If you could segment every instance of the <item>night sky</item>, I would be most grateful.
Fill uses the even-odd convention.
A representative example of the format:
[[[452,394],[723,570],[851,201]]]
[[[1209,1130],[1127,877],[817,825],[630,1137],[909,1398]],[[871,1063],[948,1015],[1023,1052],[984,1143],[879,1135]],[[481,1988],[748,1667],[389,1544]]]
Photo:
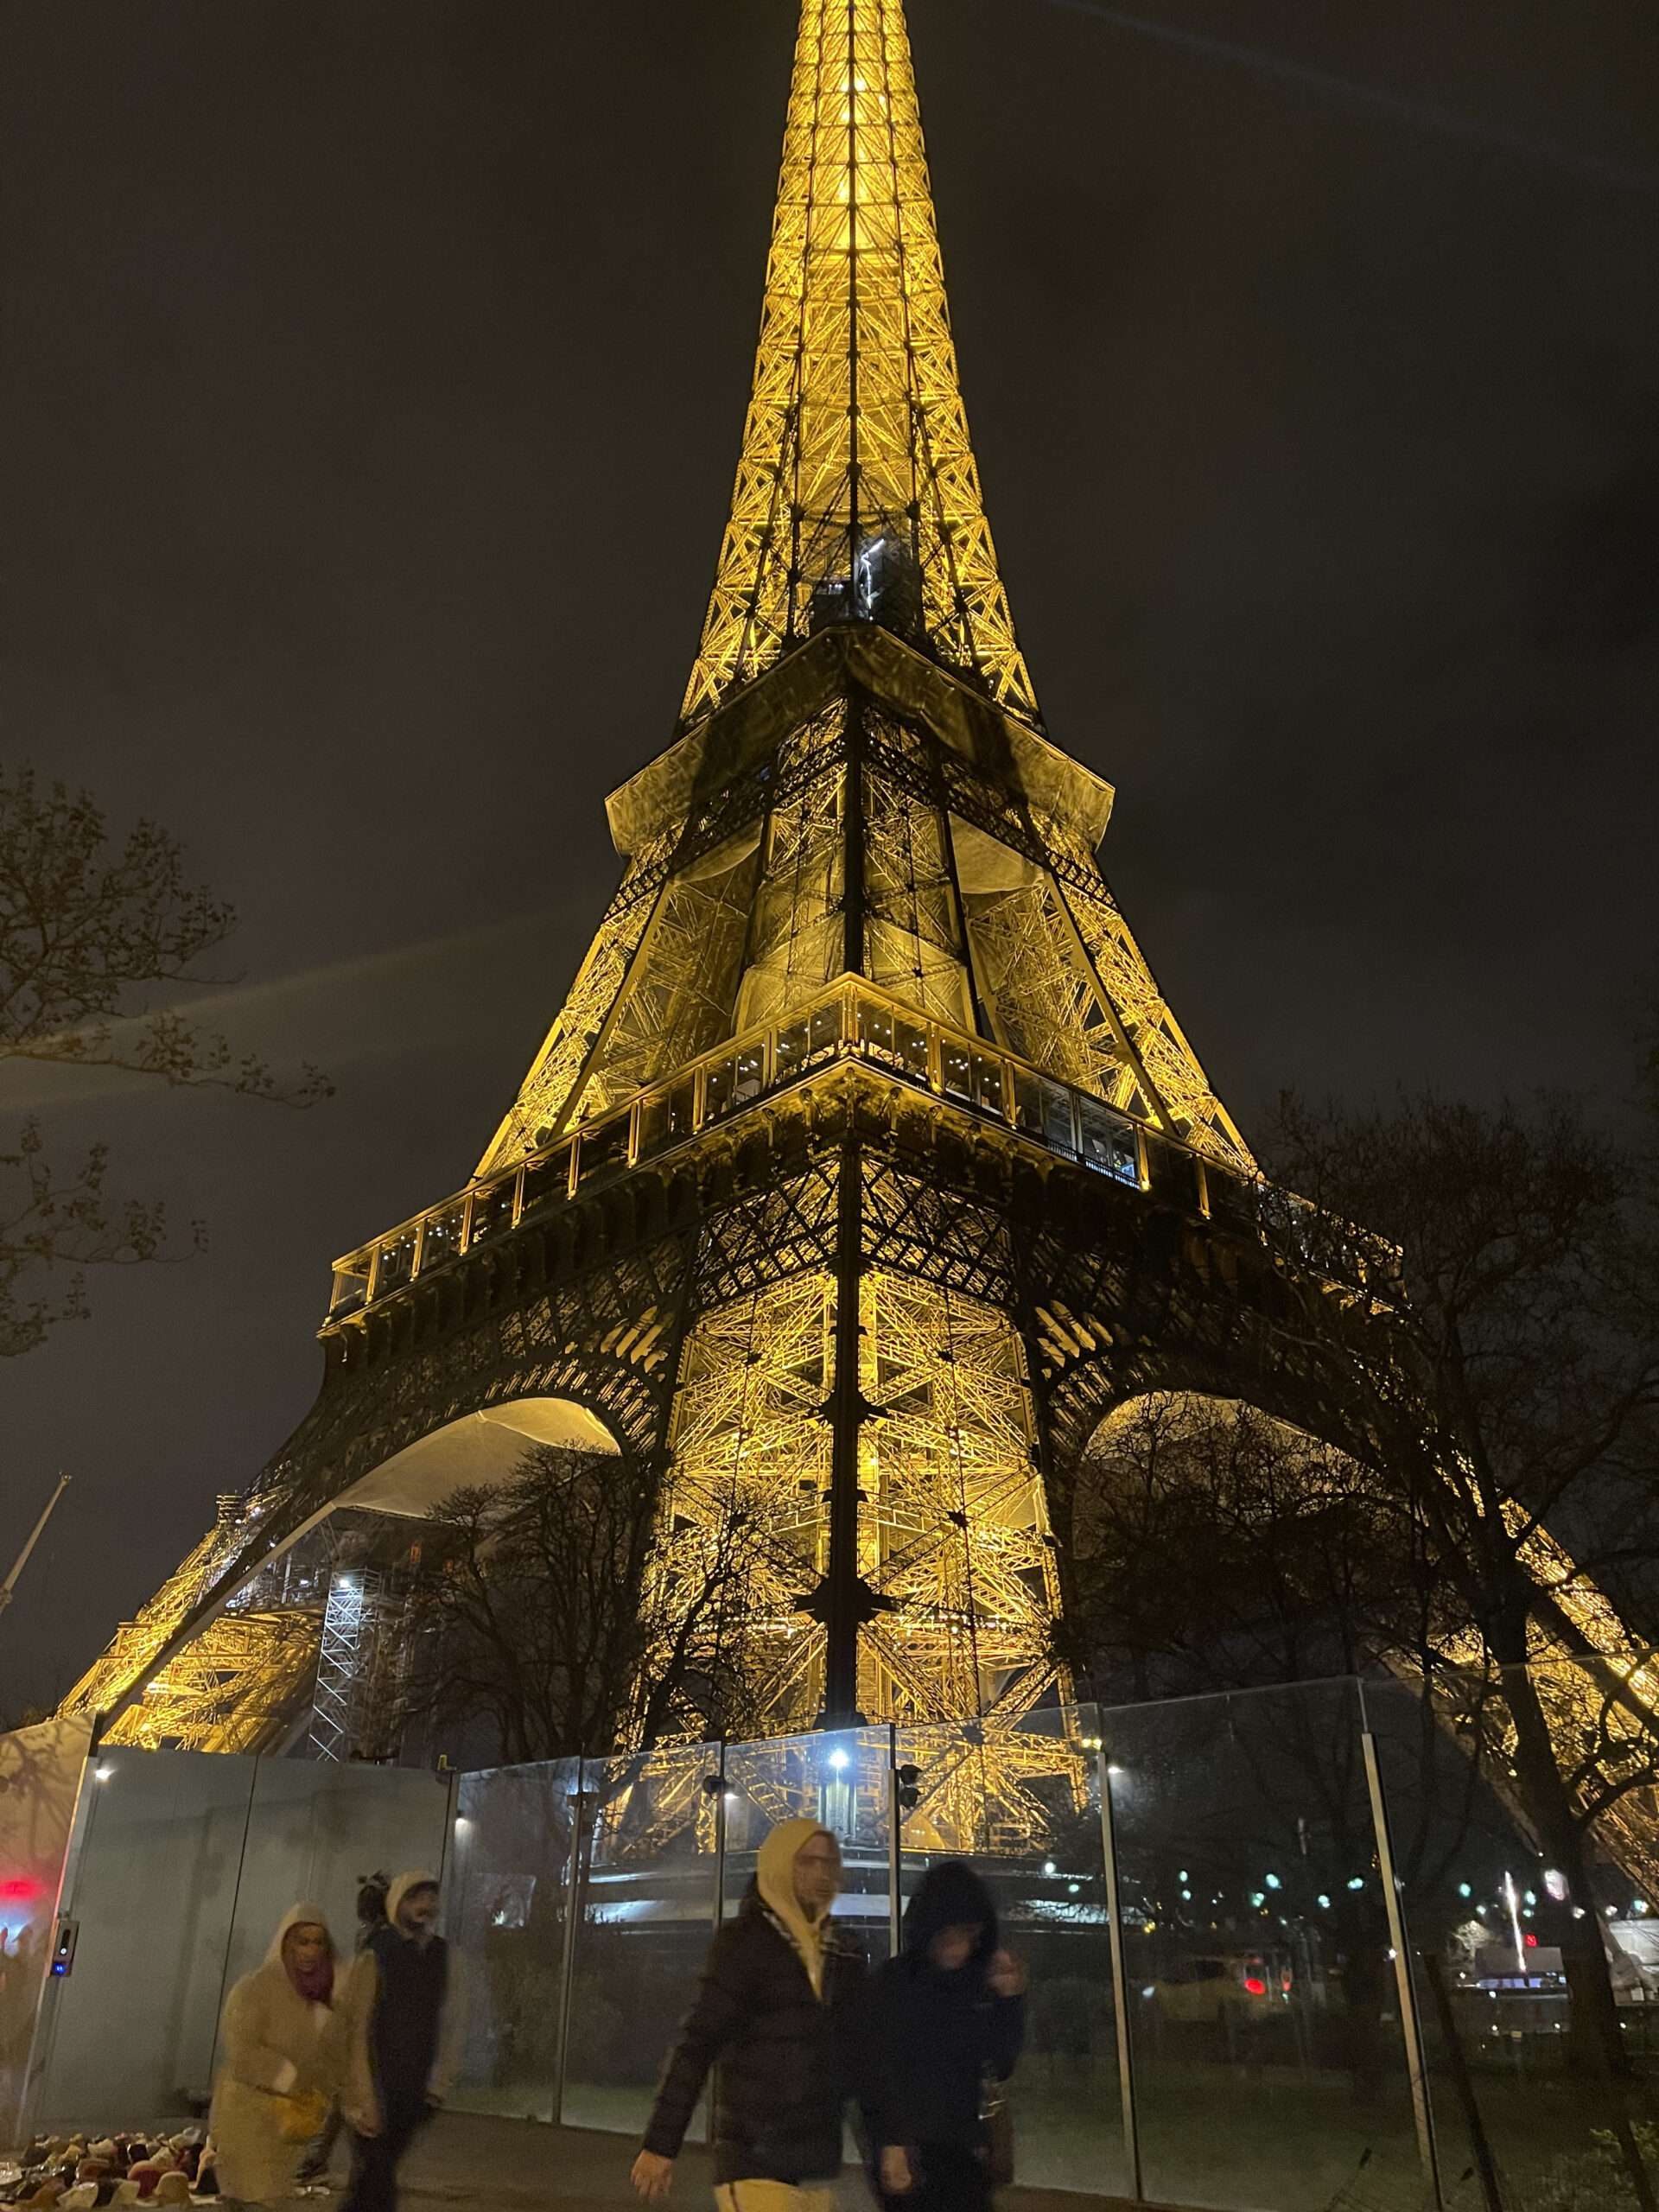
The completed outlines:
[[[108,1139],[117,1181],[208,1224],[208,1255],[95,1282],[96,1315],[3,1374],[0,1567],[63,1465],[77,1479],[0,1635],[0,1705],[58,1694],[281,1442],[311,1401],[331,1258],[463,1182],[557,1006],[615,877],[602,797],[667,741],[705,603],[747,392],[794,28],[790,0],[612,0],[608,5],[184,0],[72,9],[35,0],[11,14],[1,103],[5,746],[99,794],[118,823],[148,810],[186,840],[194,868],[241,910],[222,1019],[274,1058],[322,1062],[339,1095],[313,1112],[9,1072],[0,1114],[40,1106],[61,1144]],[[911,0],[912,29],[969,414],[1005,575],[1052,735],[1120,789],[1103,862],[1176,1011],[1248,1135],[1283,1084],[1361,1096],[1428,1083],[1484,1100],[1563,1084],[1624,1116],[1643,1004],[1655,996],[1659,642],[1659,34],[1644,0],[1183,2],[1149,26],[1078,0]]]

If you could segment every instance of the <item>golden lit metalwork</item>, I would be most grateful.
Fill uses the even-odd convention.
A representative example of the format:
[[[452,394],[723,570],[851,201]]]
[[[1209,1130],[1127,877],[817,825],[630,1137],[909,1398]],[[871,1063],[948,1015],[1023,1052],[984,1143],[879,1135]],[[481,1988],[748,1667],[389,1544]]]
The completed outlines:
[[[225,1611],[209,1623],[179,1651],[163,1657],[168,1644],[247,1538],[238,1501],[226,1499],[215,1526],[130,1624],[124,1624],[104,1654],[64,1700],[61,1713],[95,1715],[111,1707],[137,1677],[148,1677],[143,1697],[118,1717],[102,1739],[110,1744],[217,1751],[249,1751],[266,1749],[311,1682],[321,1633],[321,1615],[308,1609]]]
[[[1249,1156],[1174,1022],[1094,862],[1112,791],[1044,738],[998,571],[966,432],[900,0],[803,0],[755,377],[732,509],[678,738],[608,802],[625,874],[557,1019],[467,1188],[337,1263],[324,1396],[264,1479],[273,1549],[394,1453],[464,1415],[532,1392],[570,1396],[663,1471],[658,1592],[698,1591],[727,1557],[708,1659],[731,1735],[867,1720],[941,1738],[906,1837],[926,1848],[1025,1847],[1057,1793],[1077,1802],[1080,1749],[1046,1721],[1067,1697],[1052,1655],[1059,1594],[1041,1469],[1047,1442],[1033,1388],[1055,1361],[1111,1344],[1112,1327],[1064,1324],[1103,1294],[1094,1250],[1071,1256],[1087,1281],[1056,1289],[1014,1231],[1014,1179],[1078,1179],[1057,1207],[1075,1238],[1148,1205],[1207,1218],[1204,1159],[1224,1171],[1244,1235],[1255,1236],[1260,1187]],[[81,1688],[139,1733],[210,1736],[240,1697],[256,1729],[291,1654],[253,1655],[256,1594],[226,1592],[229,1554],[210,1548],[186,1566]],[[325,1664],[328,1707],[351,1698],[354,1646],[334,1637]],[[248,1653],[242,1692],[211,1654],[239,1637]]]
[[[801,11],[751,400],[713,591],[682,714],[696,723],[800,641],[828,612],[865,610],[886,592],[909,602],[893,626],[914,629],[944,662],[968,673],[1011,711],[1035,721],[1036,699],[1017,641],[987,521],[958,380],[914,79],[901,0],[805,0]]]
[[[1072,1752],[1053,1738],[1016,1732],[1060,1679],[1051,1649],[1059,1592],[1042,1487],[1033,1459],[1034,1423],[1021,1340],[1005,1314],[974,1298],[873,1268],[859,1280],[858,1382],[865,1413],[859,1431],[857,1567],[869,1617],[858,1648],[857,1697],[861,1718],[921,1731],[976,1716],[985,1722],[971,1756],[945,1755],[944,1727],[913,1824],[916,1847],[950,1848],[988,1817],[1005,1842],[1040,1834],[1044,1815],[1024,1781],[1069,1772]],[[722,1557],[734,1562],[714,1633],[713,1662],[751,1686],[731,1732],[779,1737],[810,1728],[825,1709],[825,1615],[819,1599],[832,1569],[832,1430],[824,1413],[835,1385],[836,1279],[811,1273],[726,1303],[702,1317],[688,1337],[676,1401],[659,1548],[652,1571],[672,1617],[676,1589],[695,1590]]]

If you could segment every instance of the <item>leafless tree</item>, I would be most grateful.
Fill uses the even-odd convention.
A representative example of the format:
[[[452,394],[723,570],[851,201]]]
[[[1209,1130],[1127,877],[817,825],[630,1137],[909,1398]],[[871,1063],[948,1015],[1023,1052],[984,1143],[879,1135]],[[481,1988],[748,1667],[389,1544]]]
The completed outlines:
[[[433,1509],[432,1561],[412,1599],[415,1652],[409,1707],[443,1725],[486,1724],[509,1764],[652,1746],[665,1739],[721,1734],[733,1724],[726,1702],[734,1689],[719,1645],[720,1601],[736,1569],[734,1544],[716,1544],[690,1581],[657,1582],[648,1572],[655,1522],[655,1484],[631,1457],[542,1445],[530,1449],[512,1477],[497,1486],[461,1488]]]
[[[1490,1112],[1427,1096],[1362,1112],[1282,1102],[1274,1147],[1280,1179],[1325,1211],[1292,1227],[1304,1265],[1284,1276],[1300,1304],[1301,1352],[1344,1406],[1360,1456],[1421,1532],[1436,1637],[1455,1630],[1451,1655],[1501,1683],[1510,1788],[1540,1850],[1566,1888],[1549,1910],[1573,1990],[1577,2053],[1598,2071],[1622,2073],[1625,2063],[1596,1916],[1589,1830],[1623,1796],[1651,1782],[1659,1722],[1630,1683],[1659,1553],[1659,1283],[1638,1207],[1635,1166],[1565,1100]],[[1339,1274],[1342,1223],[1363,1223],[1399,1248],[1399,1292],[1383,1309],[1370,1298],[1340,1301],[1316,1287],[1320,1274]],[[1597,1591],[1620,1600],[1625,1643],[1614,1656],[1590,1617]],[[1585,1756],[1618,1713],[1622,1760]],[[1562,1682],[1571,1680],[1575,1725],[1565,1726]]]
[[[213,1086],[278,1103],[308,1105],[330,1090],[315,1069],[283,1081],[257,1056],[238,1056],[225,1035],[155,998],[180,984],[198,991],[213,982],[198,963],[225,944],[236,925],[232,908],[187,880],[181,849],[162,828],[141,820],[118,846],[91,795],[39,783],[29,766],[0,767],[0,1062],[25,1062],[73,1072],[111,1069],[169,1086]],[[99,1143],[67,1160],[55,1160],[39,1120],[25,1118],[0,1140],[0,1356],[34,1350],[57,1323],[86,1314],[86,1270],[156,1259],[167,1249],[167,1222],[158,1203],[111,1194],[106,1147]]]

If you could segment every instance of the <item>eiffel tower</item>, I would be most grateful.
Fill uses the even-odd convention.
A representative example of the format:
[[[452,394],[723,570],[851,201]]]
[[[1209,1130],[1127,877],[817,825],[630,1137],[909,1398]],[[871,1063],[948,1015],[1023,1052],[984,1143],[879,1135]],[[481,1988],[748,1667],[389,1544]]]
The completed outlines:
[[[1047,739],[1010,614],[967,429],[901,0],[802,0],[752,395],[713,589],[673,741],[608,801],[622,880],[543,1046],[465,1187],[336,1263],[319,1398],[294,1435],[70,1695],[116,1742],[345,1754],[378,1604],[383,1675],[395,1580],[339,1534],[419,1514],[458,1483],[505,1473],[529,1440],[576,1441],[635,1456],[659,1484],[652,1591],[668,1609],[728,1560],[721,1634],[753,1735],[850,1721],[971,1725],[979,1813],[1015,1845],[1041,1827],[1036,1787],[1070,1754],[1022,1723],[1067,1694],[1054,1635],[1064,1595],[1070,1471],[1105,1413],[1152,1387],[1241,1396],[1330,1436],[1329,1410],[1310,1401],[1281,1290],[1294,1202],[1265,1184],[1154,979],[1096,861],[1114,792]],[[976,1817],[936,1777],[925,1828],[948,1847]]]

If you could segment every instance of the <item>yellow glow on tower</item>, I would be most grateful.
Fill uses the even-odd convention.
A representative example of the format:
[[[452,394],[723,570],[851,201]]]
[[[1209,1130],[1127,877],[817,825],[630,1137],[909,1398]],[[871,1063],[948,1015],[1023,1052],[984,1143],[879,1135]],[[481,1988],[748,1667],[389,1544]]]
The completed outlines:
[[[961,397],[912,61],[900,0],[805,0],[801,13],[752,394],[714,588],[682,710],[687,725],[699,721],[809,632],[816,607],[839,588],[845,602],[874,588],[874,568],[892,556],[915,588],[914,626],[942,660],[976,678],[1007,709],[1035,723],[1039,711],[998,569]]]

